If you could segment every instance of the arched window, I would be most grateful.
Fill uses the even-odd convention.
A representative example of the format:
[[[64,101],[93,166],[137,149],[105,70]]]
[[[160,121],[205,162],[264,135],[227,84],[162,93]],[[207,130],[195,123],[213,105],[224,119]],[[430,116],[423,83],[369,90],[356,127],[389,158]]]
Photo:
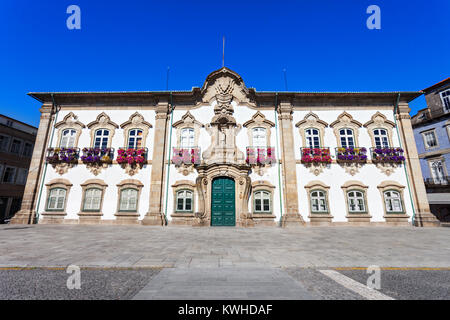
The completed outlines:
[[[310,192],[311,206],[311,211],[314,213],[319,213],[328,212],[327,205],[326,196],[326,192],[321,190],[314,190]]]
[[[346,148],[353,148],[355,147],[354,140],[355,142],[354,137],[353,130],[351,129],[345,128],[339,130],[341,145],[341,147]]]
[[[100,211],[102,192],[102,190],[97,188],[90,188],[85,191],[85,196],[84,200],[83,211]]]
[[[139,129],[131,129],[130,131],[129,129],[128,144],[128,148],[136,149],[138,148],[142,148],[143,131]]]
[[[175,211],[188,212],[192,212],[192,209],[193,195],[192,191],[184,190],[177,192],[177,210]]]
[[[67,129],[62,132],[60,143],[60,148],[70,148],[74,147],[75,143],[76,134],[76,130],[72,129]]]
[[[254,194],[254,212],[257,213],[269,213],[273,210],[271,210],[270,193],[266,191],[256,191]]]
[[[266,129],[261,127],[256,127],[258,128],[253,128],[252,132],[253,134],[253,146],[256,147],[265,147],[267,146],[266,133]]]
[[[66,194],[66,190],[62,188],[54,188],[50,190],[47,205],[47,210],[56,211],[64,211],[64,207]]]
[[[109,134],[109,130],[105,129],[100,129],[95,132],[94,147],[97,148],[103,148],[101,149],[107,148],[108,144]]]
[[[389,146],[389,144],[387,130],[383,129],[375,129],[374,132],[375,147],[378,148],[388,148]]]
[[[133,212],[137,211],[138,191],[139,190],[133,189],[123,189],[120,194],[120,206],[119,210],[122,211],[133,211]]]
[[[309,128],[305,130],[306,146],[308,148],[320,148],[320,140],[319,129]]]
[[[366,211],[365,206],[364,192],[360,191],[358,191],[352,190],[354,191],[350,191],[347,193],[348,201],[348,208],[350,213],[355,213],[364,212]]]
[[[192,128],[185,128],[181,130],[181,137],[180,144],[181,142],[181,147],[185,148],[189,148],[194,147],[195,140],[194,139],[194,129]]]
[[[386,206],[386,211],[390,213],[394,213],[403,212],[401,197],[399,192],[395,191],[385,191],[384,194],[384,198]]]

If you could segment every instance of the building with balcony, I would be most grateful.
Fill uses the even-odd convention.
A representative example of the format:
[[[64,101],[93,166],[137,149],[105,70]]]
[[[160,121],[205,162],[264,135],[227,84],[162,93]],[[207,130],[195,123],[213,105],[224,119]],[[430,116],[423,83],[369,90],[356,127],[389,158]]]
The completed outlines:
[[[0,114],[0,224],[10,220],[13,215],[20,209],[29,167],[30,164],[37,132],[37,128]]]
[[[450,178],[449,178],[450,166],[450,78],[448,78],[430,87],[423,90],[428,108],[421,109],[412,119],[412,123],[420,161],[430,207],[432,212],[441,222],[450,223]]]
[[[435,226],[440,224],[430,212],[412,131],[408,102],[420,96],[422,92],[261,92],[246,86],[240,75],[227,68],[222,68],[208,75],[202,87],[186,91],[29,93],[42,104],[38,137],[27,185],[27,192],[20,213],[15,216],[14,223],[128,224],[212,226],[294,226],[326,224],[412,224],[422,226]]]

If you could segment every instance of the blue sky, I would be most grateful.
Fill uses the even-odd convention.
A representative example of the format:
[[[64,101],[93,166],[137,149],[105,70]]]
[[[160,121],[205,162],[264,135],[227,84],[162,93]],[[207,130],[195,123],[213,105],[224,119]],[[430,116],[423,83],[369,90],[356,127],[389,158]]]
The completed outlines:
[[[244,0],[212,1],[196,0],[174,1],[95,1],[91,0],[49,1],[1,0],[0,8],[0,113],[37,126],[39,122],[39,103],[25,94],[32,91],[116,91],[165,90],[167,66],[171,68],[169,90],[190,90],[192,86],[201,86],[208,73],[221,67],[222,51],[222,36],[226,36],[226,50],[225,65],[239,73],[247,85],[258,90],[281,91],[285,89],[282,69],[287,68],[288,90],[293,91],[409,91],[422,89],[450,76],[450,1],[446,0],[388,0],[328,0],[264,1]],[[66,26],[66,8],[73,3],[81,8],[81,30],[69,30]],[[381,8],[381,30],[370,30],[366,28],[367,7],[374,4]],[[413,113],[426,105],[422,96],[412,103]]]

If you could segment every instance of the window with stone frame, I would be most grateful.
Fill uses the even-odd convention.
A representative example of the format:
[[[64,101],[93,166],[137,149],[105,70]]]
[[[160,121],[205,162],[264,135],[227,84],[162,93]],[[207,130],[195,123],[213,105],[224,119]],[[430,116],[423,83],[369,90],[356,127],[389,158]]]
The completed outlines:
[[[103,149],[107,148],[108,144],[109,134],[110,133],[109,130],[105,129],[98,129],[100,130],[96,130],[95,135],[94,144],[94,148],[99,148]]]
[[[191,148],[195,146],[195,133],[194,128],[182,128],[180,134],[180,147],[183,148]]]
[[[323,190],[312,190],[310,193],[311,213],[328,213],[327,198],[327,192]]]
[[[374,114],[373,114],[370,120],[363,125],[367,130],[367,132],[371,138],[372,148],[389,148],[394,146],[392,138],[393,138],[393,130],[396,126],[394,122],[389,120],[386,115],[378,111]]]
[[[344,128],[339,130],[340,140],[342,149],[343,148],[354,148],[355,146],[355,142],[353,130],[348,128]]]
[[[85,190],[85,191],[83,207],[83,211],[101,211],[102,196],[103,190],[98,188],[89,188]]]
[[[77,132],[75,129],[64,129],[61,134],[60,143],[59,147],[62,148],[71,148],[75,147],[75,143]]]
[[[351,190],[347,192],[348,204],[348,209],[349,213],[361,213],[366,212],[365,196],[364,191],[358,190]]]
[[[307,128],[309,129],[305,129],[305,133],[306,145],[307,148],[320,148],[320,133],[318,129],[314,128]]]
[[[139,129],[130,129],[128,135],[128,148],[135,149],[143,148],[143,130]]]
[[[63,188],[52,188],[49,190],[49,194],[48,196],[46,210],[49,211],[64,211],[67,191]]]
[[[385,129],[378,128],[373,130],[374,139],[376,148],[389,148],[389,140],[388,133],[386,129]]]
[[[181,190],[176,192],[176,212],[192,212],[193,210],[193,192],[190,190]]]
[[[434,148],[438,146],[438,143],[436,135],[434,130],[429,130],[431,131],[423,132],[422,134],[424,142],[425,148],[428,149]]]
[[[444,112],[450,112],[450,89],[447,89],[447,90],[440,92],[440,95],[443,106]]]
[[[384,197],[385,205],[387,214],[388,213],[402,213],[404,212],[403,208],[401,195],[400,192],[393,190],[388,190],[383,193]]]
[[[130,188],[126,188],[120,191],[120,204],[119,211],[124,211],[135,212],[137,211],[138,199],[139,191],[136,189]]]
[[[258,191],[255,191],[253,196],[254,204],[254,213],[271,213],[272,211],[271,196],[271,192],[262,190]]]
[[[443,165],[443,161],[444,160],[441,159],[437,160],[429,160],[429,165],[431,173],[431,176],[435,184],[447,184],[446,174],[445,171],[445,166]]]
[[[253,146],[256,147],[267,147],[266,129],[261,127],[257,127],[252,129]]]

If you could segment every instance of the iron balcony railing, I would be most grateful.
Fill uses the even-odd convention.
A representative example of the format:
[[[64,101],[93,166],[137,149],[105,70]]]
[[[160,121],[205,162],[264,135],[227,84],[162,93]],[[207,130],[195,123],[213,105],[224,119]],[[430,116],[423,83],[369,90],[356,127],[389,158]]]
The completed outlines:
[[[100,164],[105,163],[112,163],[112,161],[114,157],[114,148],[100,148],[90,147],[86,147],[82,149],[83,154],[80,158],[85,164],[96,163]]]
[[[147,161],[148,153],[148,149],[146,148],[132,148],[122,147],[118,149],[116,161],[120,164],[143,164]]]
[[[250,147],[246,147],[246,163],[252,165],[263,165],[276,163],[276,161],[275,148],[270,146],[266,147],[252,147],[248,146]]]
[[[449,186],[450,184],[450,176],[443,176],[445,177],[433,178],[425,178],[424,181],[425,185],[428,186]]]
[[[79,158],[80,149],[78,148],[62,148],[56,147],[54,148],[48,148],[47,151],[46,162],[51,164],[66,163],[77,163]]]
[[[367,149],[364,147],[351,147],[347,148],[341,147],[337,147],[336,149],[335,147],[336,161],[339,162],[357,162],[361,163],[367,161]]]
[[[194,146],[196,147],[173,147],[172,159],[172,163],[176,165],[182,165],[180,164],[191,165],[197,165],[201,163],[200,155],[200,151],[201,151],[200,147]]]
[[[370,148],[371,158],[372,158],[372,162],[379,163],[400,163],[404,161],[405,159],[404,155],[404,151],[402,148],[396,147],[392,147],[394,148]]]
[[[332,160],[329,147],[313,148],[306,148],[302,147],[304,148],[300,148],[301,157],[301,161],[306,164],[313,163],[330,163],[333,161]]]

